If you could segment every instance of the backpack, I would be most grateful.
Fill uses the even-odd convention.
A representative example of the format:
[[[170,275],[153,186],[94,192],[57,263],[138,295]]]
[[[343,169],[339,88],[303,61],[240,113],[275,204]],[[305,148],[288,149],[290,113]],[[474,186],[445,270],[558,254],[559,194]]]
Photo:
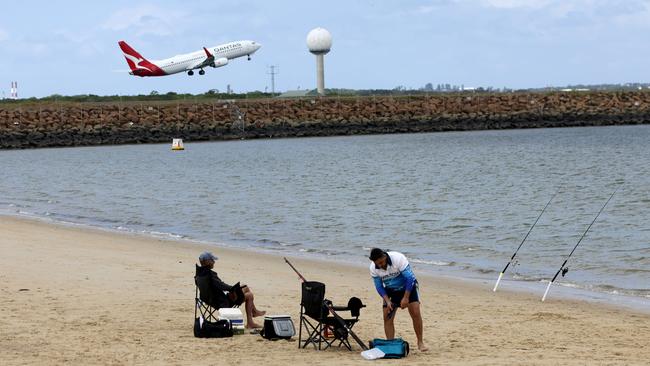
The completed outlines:
[[[233,333],[232,326],[229,320],[224,319],[216,322],[212,322],[204,320],[202,316],[198,318],[195,318],[194,327],[194,336],[198,338],[213,338],[232,337]]]
[[[370,348],[377,348],[386,354],[383,358],[389,359],[393,357],[393,359],[406,357],[409,353],[409,343],[401,338],[397,338],[390,340],[376,338],[369,342]]]

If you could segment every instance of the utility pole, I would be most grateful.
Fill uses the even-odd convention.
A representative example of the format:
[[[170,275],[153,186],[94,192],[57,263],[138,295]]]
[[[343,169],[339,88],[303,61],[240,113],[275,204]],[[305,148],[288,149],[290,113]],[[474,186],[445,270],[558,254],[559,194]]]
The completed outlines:
[[[11,84],[11,99],[16,100],[18,99],[18,86],[17,81],[12,81]]]
[[[271,75],[271,91],[273,97],[275,94],[275,75],[278,74],[279,74],[279,66],[274,65],[268,66],[270,69],[270,71],[266,73]]]

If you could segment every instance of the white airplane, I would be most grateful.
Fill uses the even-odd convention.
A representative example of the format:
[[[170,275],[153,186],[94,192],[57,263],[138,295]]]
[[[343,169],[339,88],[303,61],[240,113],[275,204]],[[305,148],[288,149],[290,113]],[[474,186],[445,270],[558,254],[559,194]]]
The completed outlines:
[[[186,72],[190,76],[194,74],[193,70],[198,69],[201,76],[205,74],[204,68],[209,66],[215,68],[224,66],[228,64],[230,60],[240,57],[245,56],[250,60],[250,56],[262,46],[255,41],[243,40],[228,43],[213,47],[190,53],[175,56],[161,60],[147,60],[125,42],[120,40],[118,43],[131,70],[129,74],[142,77],[149,76],[164,76],[182,72]]]

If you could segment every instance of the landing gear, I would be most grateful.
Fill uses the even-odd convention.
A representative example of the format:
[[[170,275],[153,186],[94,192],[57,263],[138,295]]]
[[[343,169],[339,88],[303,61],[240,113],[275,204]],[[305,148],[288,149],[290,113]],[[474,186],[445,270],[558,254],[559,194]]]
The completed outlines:
[[[199,75],[204,75],[205,73],[205,72],[202,68],[199,72]]]
[[[250,55],[247,55],[247,60],[250,61],[251,59]]]
[[[195,73],[191,70],[190,70],[186,73],[190,76],[191,76]]]

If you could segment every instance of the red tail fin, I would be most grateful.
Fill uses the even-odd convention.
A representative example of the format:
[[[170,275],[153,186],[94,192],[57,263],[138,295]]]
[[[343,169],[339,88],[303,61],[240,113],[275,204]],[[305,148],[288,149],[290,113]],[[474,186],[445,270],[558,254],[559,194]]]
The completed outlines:
[[[118,43],[131,70],[131,74],[139,76],[161,76],[165,75],[165,72],[157,66],[146,59],[131,47],[124,41],[119,41]]]
[[[124,41],[119,41],[118,43],[131,70],[133,71],[137,69],[138,63],[142,61],[146,61],[147,60],[143,57],[136,51]]]

